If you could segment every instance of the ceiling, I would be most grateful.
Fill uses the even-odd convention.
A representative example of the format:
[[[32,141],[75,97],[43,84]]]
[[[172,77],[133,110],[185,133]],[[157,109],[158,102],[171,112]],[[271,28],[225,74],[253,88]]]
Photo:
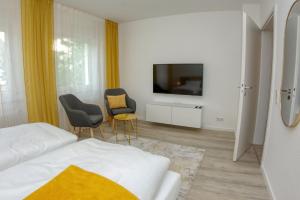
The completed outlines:
[[[241,10],[243,4],[259,3],[263,0],[56,0],[56,1],[68,6],[81,10],[100,17],[110,19],[119,22],[125,22],[148,18],[164,16],[196,12],[207,11],[239,10]]]

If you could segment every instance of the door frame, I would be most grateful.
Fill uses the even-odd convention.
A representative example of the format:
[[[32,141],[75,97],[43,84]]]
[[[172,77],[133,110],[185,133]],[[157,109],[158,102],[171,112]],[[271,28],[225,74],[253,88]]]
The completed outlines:
[[[265,134],[265,139],[264,144],[261,161],[260,164],[263,165],[267,154],[266,149],[268,148],[271,131],[271,120],[273,113],[273,105],[275,104],[279,104],[280,102],[280,91],[277,87],[276,89],[276,68],[277,62],[276,58],[277,50],[277,40],[278,36],[276,31],[278,18],[277,13],[278,8],[276,4],[271,11],[268,18],[267,19],[264,24],[263,28],[271,21],[269,20],[273,20],[273,53],[271,83],[270,96],[268,113],[267,124]]]
[[[242,79],[245,75],[245,65],[246,47],[246,39],[245,41],[246,35],[246,31],[244,31],[246,28],[245,17],[246,19],[247,15],[244,11],[242,14],[242,60],[241,67],[242,65],[241,72],[241,77]],[[238,108],[238,116],[237,123],[236,134],[241,129],[242,113],[242,109],[239,108],[241,108],[243,103],[241,99],[241,90],[242,88],[239,89],[239,94],[240,98]],[[238,159],[237,150],[238,150],[237,146],[238,144],[236,141],[238,141],[240,136],[240,134],[237,135],[235,134],[235,142],[233,156],[233,161],[237,161]],[[242,82],[244,82],[244,80],[239,81]],[[242,87],[241,85],[238,87]]]
[[[237,123],[237,127],[235,133],[235,142],[233,156],[233,161],[236,161],[252,146],[250,145],[243,149],[243,152],[240,153],[239,147],[241,144],[240,140],[242,136],[241,133],[243,118],[244,120],[243,112],[245,112],[244,107],[244,96],[247,89],[248,89],[246,83],[246,75],[247,67],[246,69],[247,61],[247,47],[248,37],[247,39],[248,30],[247,23],[248,25],[248,20],[252,21],[255,25],[258,31],[262,30],[260,28],[251,18],[246,12],[243,12],[242,17],[242,53],[241,72],[241,76],[239,94],[238,116]],[[259,87],[257,87],[257,99],[258,97],[258,93]],[[254,128],[253,132],[255,129],[255,120],[254,123]],[[257,107],[257,103],[256,101],[256,105]],[[258,79],[259,81],[259,76]],[[255,115],[256,117],[256,112]]]

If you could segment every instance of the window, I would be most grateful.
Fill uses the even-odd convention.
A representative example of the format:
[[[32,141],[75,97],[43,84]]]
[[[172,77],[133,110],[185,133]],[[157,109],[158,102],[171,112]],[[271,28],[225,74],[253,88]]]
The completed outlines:
[[[1,31],[0,32],[0,83],[1,91],[4,91],[8,89],[5,87],[7,84],[6,72],[5,68],[7,64],[6,63],[6,59],[4,58],[8,57],[6,55],[6,50],[5,45],[6,47],[5,40],[5,32]]]
[[[81,100],[88,103],[103,105],[104,71],[104,20],[58,3],[55,3],[55,19],[54,23],[55,39],[55,51],[56,73],[57,92],[58,96],[64,94],[70,93],[75,95]],[[68,120],[63,109],[59,102],[60,124],[62,128],[68,128]]]
[[[67,86],[73,88],[79,88],[84,89],[90,85],[89,66],[89,51],[88,44],[81,42],[77,42],[67,38],[61,39],[56,39],[55,45],[56,55],[57,83],[57,86],[61,88]]]
[[[27,111],[25,91],[24,82],[23,63],[22,56],[22,36],[21,31],[20,0],[1,0],[0,3],[0,127],[5,127],[25,123],[27,122]]]

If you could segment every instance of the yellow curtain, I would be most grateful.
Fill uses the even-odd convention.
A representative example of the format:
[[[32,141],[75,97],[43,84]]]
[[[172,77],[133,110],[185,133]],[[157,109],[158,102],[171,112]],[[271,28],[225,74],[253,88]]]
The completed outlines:
[[[115,88],[119,87],[119,63],[118,34],[118,24],[109,20],[105,20],[106,38],[106,87],[109,88]]]
[[[53,46],[54,37],[53,30],[54,11],[53,4],[53,0],[21,0],[22,31],[23,53],[24,72],[27,103],[28,115],[29,122],[46,122],[54,125],[58,125],[57,98],[56,89],[55,70]]]

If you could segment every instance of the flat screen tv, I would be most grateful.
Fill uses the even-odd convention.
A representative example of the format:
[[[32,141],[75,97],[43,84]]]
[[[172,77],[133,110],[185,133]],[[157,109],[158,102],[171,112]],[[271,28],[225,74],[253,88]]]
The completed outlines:
[[[203,96],[203,64],[153,64],[153,93],[173,94],[186,95]]]

